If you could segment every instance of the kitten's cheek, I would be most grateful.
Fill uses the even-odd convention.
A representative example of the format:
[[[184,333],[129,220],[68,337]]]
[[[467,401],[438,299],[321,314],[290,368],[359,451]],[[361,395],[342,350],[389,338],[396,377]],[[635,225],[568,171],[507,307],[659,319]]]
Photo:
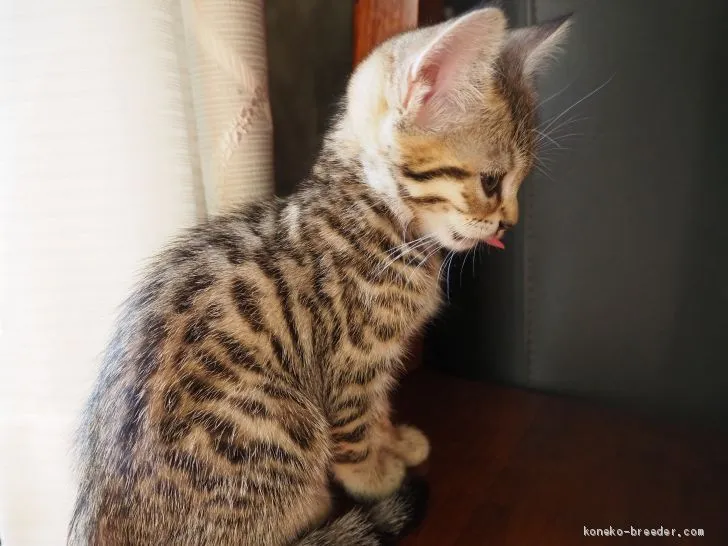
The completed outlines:
[[[420,216],[420,226],[424,234],[432,236],[441,244],[443,244],[443,235],[447,235],[448,229],[446,223],[441,220],[437,215],[431,213],[425,212]]]
[[[440,246],[449,251],[462,252],[467,251],[475,245],[475,241],[454,236],[459,231],[451,226],[457,225],[461,222],[459,218],[454,218],[439,214],[424,214],[421,223],[424,234],[432,236]]]

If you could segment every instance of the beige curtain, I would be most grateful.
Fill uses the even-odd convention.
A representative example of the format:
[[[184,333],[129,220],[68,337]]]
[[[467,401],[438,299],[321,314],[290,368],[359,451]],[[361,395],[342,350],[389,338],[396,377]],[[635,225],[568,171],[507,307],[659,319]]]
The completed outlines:
[[[207,206],[208,211],[215,213],[245,201],[269,194],[272,189],[272,163],[271,150],[272,128],[267,89],[264,12],[262,0],[185,0],[184,18],[194,94],[194,116],[197,123]]]
[[[265,49],[261,1],[252,0],[0,0],[0,536],[3,545],[63,545],[75,490],[70,454],[72,434],[92,382],[118,306],[128,292],[143,262],[183,227],[210,213],[271,192],[271,125],[266,93]]]

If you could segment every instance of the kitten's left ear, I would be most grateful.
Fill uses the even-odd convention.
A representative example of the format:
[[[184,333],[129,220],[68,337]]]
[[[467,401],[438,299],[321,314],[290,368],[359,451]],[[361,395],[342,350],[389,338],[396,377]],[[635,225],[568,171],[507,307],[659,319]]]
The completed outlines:
[[[561,48],[566,38],[572,23],[572,14],[534,26],[512,30],[508,34],[501,55],[506,57],[506,63],[519,63],[525,76],[529,78],[534,76],[546,68],[550,60],[554,58]]]

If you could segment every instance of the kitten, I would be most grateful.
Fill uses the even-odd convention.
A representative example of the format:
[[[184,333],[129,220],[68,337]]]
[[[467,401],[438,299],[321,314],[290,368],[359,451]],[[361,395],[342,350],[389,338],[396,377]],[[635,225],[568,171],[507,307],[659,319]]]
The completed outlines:
[[[533,163],[535,111],[534,74],[562,40],[568,23],[564,20],[537,27],[508,32],[502,11],[486,7],[444,24],[403,34],[383,44],[358,67],[349,84],[344,108],[328,135],[308,181],[291,198],[254,204],[195,228],[162,253],[125,306],[104,359],[103,368],[84,417],[80,490],[69,532],[70,545],[374,545],[400,537],[414,513],[417,489],[405,478],[406,468],[421,463],[429,455],[428,439],[417,429],[390,423],[388,397],[408,340],[433,316],[440,304],[438,249],[466,250],[483,241],[498,247],[505,230],[517,221],[517,190]],[[332,521],[330,477],[365,504]]]

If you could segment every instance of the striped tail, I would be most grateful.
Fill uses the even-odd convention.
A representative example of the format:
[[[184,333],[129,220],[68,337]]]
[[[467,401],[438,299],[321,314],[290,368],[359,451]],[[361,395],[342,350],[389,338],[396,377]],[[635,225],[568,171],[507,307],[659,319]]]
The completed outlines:
[[[358,507],[301,538],[294,546],[387,546],[395,544],[418,525],[424,519],[428,498],[428,488],[426,482],[419,478],[409,478],[395,494],[375,503]]]

